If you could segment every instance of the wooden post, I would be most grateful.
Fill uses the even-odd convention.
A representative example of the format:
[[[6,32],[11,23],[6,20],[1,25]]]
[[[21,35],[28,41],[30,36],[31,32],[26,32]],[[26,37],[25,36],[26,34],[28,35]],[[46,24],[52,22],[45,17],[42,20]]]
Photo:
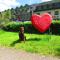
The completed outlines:
[[[50,38],[48,39],[51,39],[51,33],[52,35],[51,28],[49,28],[49,34]]]

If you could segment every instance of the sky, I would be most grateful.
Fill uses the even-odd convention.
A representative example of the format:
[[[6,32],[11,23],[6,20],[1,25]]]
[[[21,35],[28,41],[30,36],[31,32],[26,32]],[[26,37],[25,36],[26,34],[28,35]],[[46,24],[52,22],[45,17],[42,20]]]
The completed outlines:
[[[28,5],[32,4],[44,2],[48,1],[52,1],[50,0],[0,0],[0,12],[8,9],[14,8],[21,5],[30,4]]]

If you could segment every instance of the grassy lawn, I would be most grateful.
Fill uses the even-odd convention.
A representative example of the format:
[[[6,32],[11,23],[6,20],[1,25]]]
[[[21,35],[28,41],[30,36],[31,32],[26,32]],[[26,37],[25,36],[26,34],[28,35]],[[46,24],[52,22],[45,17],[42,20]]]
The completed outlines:
[[[11,47],[18,49],[19,49],[29,52],[37,53],[47,55],[60,55],[60,36],[56,35],[50,35],[52,36],[45,34],[40,35],[42,34],[31,34],[25,33],[25,34],[27,38],[26,42],[25,43],[23,42],[18,42],[19,36],[18,38],[18,33],[16,32],[5,32],[7,31],[0,30],[0,46]]]

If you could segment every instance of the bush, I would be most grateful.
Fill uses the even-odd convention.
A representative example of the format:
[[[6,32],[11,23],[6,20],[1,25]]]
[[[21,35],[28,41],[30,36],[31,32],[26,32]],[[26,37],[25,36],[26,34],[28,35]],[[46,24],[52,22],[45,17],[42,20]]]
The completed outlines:
[[[39,31],[34,28],[31,23],[32,22],[23,22],[25,23],[19,22],[11,22],[7,24],[3,27],[3,30],[9,31],[18,32],[21,26],[24,26],[25,30],[25,33],[39,33]]]
[[[19,22],[11,22],[7,24],[2,28],[7,31],[11,31],[18,32],[21,26],[24,26],[25,28],[25,33],[41,33],[33,27],[31,23],[32,22],[23,22],[25,23]],[[52,34],[60,34],[60,23],[56,23],[55,20],[51,25],[50,29]],[[44,33],[50,33],[49,30],[49,29]]]
[[[15,22],[11,22],[7,24],[3,27],[4,30],[11,31],[18,31],[20,26],[23,24]]]

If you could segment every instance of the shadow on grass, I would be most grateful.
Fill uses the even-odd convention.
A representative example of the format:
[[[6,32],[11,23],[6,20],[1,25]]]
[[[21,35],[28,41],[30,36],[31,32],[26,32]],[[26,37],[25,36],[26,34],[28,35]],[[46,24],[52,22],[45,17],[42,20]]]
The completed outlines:
[[[28,38],[30,39],[26,39],[26,41],[40,41],[42,39],[38,38]]]
[[[14,44],[20,43],[20,40],[17,40],[15,41],[11,44],[9,45],[13,47],[14,46],[16,45]]]
[[[38,38],[29,38],[31,39],[26,39],[25,43],[27,41],[40,41],[42,39]],[[17,41],[15,41],[9,45],[12,46],[12,47],[16,45],[14,44],[20,43],[25,41],[15,40]]]
[[[60,59],[60,48],[55,49],[56,51],[55,56],[58,56]]]

